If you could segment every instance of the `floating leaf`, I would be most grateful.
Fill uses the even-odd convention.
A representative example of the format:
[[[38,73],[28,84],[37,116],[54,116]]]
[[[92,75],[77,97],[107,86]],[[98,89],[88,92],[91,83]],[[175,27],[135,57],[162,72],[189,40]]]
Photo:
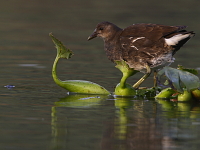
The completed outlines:
[[[162,98],[167,99],[171,97],[171,95],[175,93],[175,91],[171,88],[167,88],[163,90],[161,92],[155,96],[155,98],[160,99],[158,98]]]

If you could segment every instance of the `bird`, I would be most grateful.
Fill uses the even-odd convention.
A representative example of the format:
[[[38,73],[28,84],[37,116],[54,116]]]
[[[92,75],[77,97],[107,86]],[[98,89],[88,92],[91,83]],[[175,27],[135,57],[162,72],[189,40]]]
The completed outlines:
[[[136,71],[144,73],[144,76],[133,85],[136,90],[150,74],[154,70],[156,76],[157,70],[163,68],[163,67],[171,64],[175,60],[174,55],[189,39],[196,34],[192,31],[187,31],[186,28],[187,26],[182,25],[176,26],[171,26],[158,24],[146,23],[139,23],[131,25],[123,29],[112,23],[107,21],[103,21],[105,22],[98,23],[95,29],[92,34],[88,37],[88,41],[95,38],[95,37],[99,37],[103,39],[104,43],[104,49],[109,60],[115,63],[117,61],[125,61],[128,66]]]

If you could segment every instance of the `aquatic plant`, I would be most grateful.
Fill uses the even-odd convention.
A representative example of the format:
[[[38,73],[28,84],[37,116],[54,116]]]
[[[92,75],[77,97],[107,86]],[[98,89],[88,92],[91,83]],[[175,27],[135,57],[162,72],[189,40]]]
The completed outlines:
[[[164,67],[162,70],[158,72],[158,81],[161,87],[162,86],[167,86],[168,88],[163,89],[157,96],[156,94],[156,98],[172,98],[176,97],[178,101],[188,101],[192,100],[193,96],[196,99],[200,99],[200,91],[199,89],[200,85],[200,81],[199,79],[195,74],[199,73],[194,69],[190,69],[179,66],[178,69],[173,68],[166,66],[168,67]],[[162,84],[160,83],[161,79],[164,75],[167,79],[164,84]]]
[[[123,75],[121,79],[119,84],[115,87],[115,91],[114,94],[120,96],[134,96],[136,95],[136,91],[130,84],[126,83],[127,78],[133,75],[139,71],[132,69],[134,68],[129,68],[129,67],[126,63],[125,61],[116,61],[114,62],[118,65],[114,66],[119,69],[122,73]]]
[[[60,58],[68,59],[72,57],[73,54],[71,50],[66,48],[62,43],[62,42],[58,40],[58,39],[54,37],[52,33],[49,34],[49,35],[54,43],[57,50],[57,55],[53,64],[52,71],[52,76],[56,84],[70,92],[74,93],[89,94],[103,94],[108,95],[111,93],[108,91],[103,87],[95,83],[89,81],[81,80],[71,80],[61,81],[58,77],[56,72],[57,64]]]
[[[158,78],[157,78],[159,85],[163,86],[160,82],[162,77],[165,76],[167,79],[164,86],[168,86],[163,89],[160,93],[156,95],[156,91],[160,88],[134,89],[130,84],[126,83],[128,77],[132,76],[139,71],[133,69],[129,67],[125,61],[114,61],[118,65],[114,66],[119,69],[122,73],[122,77],[119,84],[115,88],[114,95],[119,96],[129,96],[148,97],[163,98],[176,98],[180,101],[188,101],[192,99],[192,97],[197,98],[195,99],[200,99],[200,89],[199,91],[200,84],[200,80],[196,75],[198,72],[194,69],[190,69],[179,66],[178,69],[173,68],[169,67],[165,67],[160,71],[158,73]],[[54,37],[52,33],[49,34],[57,50],[57,55],[54,61],[52,69],[52,76],[56,84],[63,88],[72,93],[89,94],[101,94],[108,95],[111,93],[103,87],[93,82],[82,80],[71,80],[61,81],[58,77],[56,71],[57,66],[59,59],[63,58],[64,59],[69,59],[73,56],[73,52],[69,49],[64,46],[61,41]]]

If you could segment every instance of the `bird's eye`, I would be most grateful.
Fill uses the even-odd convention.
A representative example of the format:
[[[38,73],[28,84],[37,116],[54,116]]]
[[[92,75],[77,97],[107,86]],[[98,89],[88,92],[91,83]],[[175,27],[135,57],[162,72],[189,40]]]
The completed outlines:
[[[103,30],[105,28],[100,27],[102,28],[99,28],[99,30]]]

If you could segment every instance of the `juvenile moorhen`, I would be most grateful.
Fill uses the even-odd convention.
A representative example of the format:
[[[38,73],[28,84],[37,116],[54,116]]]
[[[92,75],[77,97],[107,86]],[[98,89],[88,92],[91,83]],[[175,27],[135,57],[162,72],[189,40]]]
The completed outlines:
[[[144,73],[146,74],[137,82],[132,86],[137,89],[140,85],[150,74],[152,70],[156,71],[158,69],[170,64],[175,60],[173,56],[189,39],[196,34],[192,31],[185,31],[186,26],[170,26],[155,24],[148,24],[144,23],[138,24],[134,24],[124,29],[120,28],[114,24],[106,21],[107,22],[102,22],[97,25],[93,33],[87,38],[90,40],[96,37],[101,37],[104,41],[104,48],[106,52],[107,58],[113,62],[122,60],[127,63],[129,67]]]

